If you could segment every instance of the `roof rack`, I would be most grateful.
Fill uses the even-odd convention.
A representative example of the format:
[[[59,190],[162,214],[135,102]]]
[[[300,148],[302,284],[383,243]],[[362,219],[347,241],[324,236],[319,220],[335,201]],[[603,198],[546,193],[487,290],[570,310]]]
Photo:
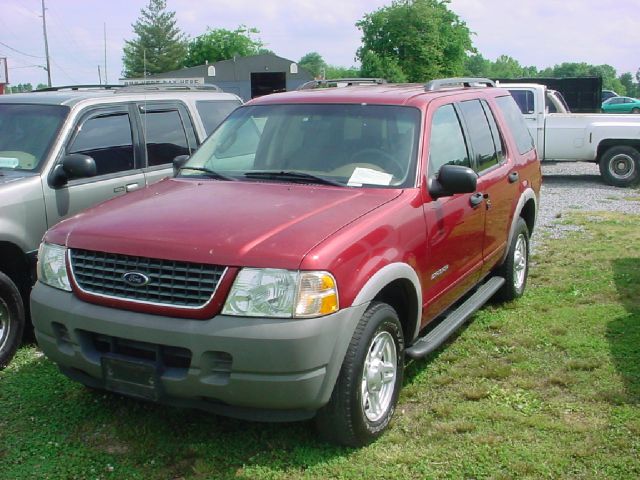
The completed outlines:
[[[482,86],[487,87],[495,87],[495,83],[491,80],[487,78],[461,77],[456,77],[452,78],[448,78],[432,80],[425,84],[425,91],[435,91],[445,87],[463,87],[465,88]]]
[[[47,87],[35,90],[32,92],[48,92],[66,90],[71,90],[73,91],[91,89],[100,89],[107,90],[123,88],[123,85],[113,84],[108,85],[100,84],[84,84],[80,85],[68,85],[51,87]]]
[[[325,79],[313,80],[305,83],[298,87],[297,90],[301,90],[321,88],[341,87],[359,85],[378,85],[387,83],[386,79],[380,78],[340,78],[336,79]]]
[[[216,85],[212,84],[188,85],[184,84],[164,83],[145,83],[141,84],[123,85],[117,91],[120,93],[141,92],[168,91],[209,91],[222,92],[223,90]]]

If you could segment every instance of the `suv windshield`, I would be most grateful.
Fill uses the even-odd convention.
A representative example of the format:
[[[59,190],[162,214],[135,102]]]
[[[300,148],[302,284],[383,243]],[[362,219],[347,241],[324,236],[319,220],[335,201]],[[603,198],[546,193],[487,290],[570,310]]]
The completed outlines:
[[[334,184],[357,187],[366,186],[395,188],[413,186],[415,181],[416,156],[420,127],[421,111],[412,107],[384,105],[342,104],[280,104],[242,107],[232,113],[190,159],[182,171],[181,176],[203,176],[202,168],[227,176],[259,181]]]
[[[68,107],[57,105],[19,104],[0,104],[0,169],[31,170],[36,170],[46,155],[57,134],[64,119],[69,111]]]

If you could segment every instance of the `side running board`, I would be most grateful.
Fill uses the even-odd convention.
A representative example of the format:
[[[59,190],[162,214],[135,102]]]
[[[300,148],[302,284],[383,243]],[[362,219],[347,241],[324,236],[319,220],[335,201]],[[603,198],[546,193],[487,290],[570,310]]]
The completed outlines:
[[[454,310],[432,330],[424,336],[419,338],[409,347],[405,350],[405,354],[409,357],[415,359],[421,358],[431,353],[439,347],[460,327],[464,324],[466,320],[487,302],[505,282],[504,277],[492,277],[485,283],[472,295]]]

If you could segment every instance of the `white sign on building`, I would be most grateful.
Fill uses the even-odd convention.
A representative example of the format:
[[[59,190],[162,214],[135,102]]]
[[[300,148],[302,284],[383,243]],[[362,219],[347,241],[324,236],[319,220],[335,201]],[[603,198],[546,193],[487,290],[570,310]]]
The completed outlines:
[[[8,84],[8,74],[7,59],[5,58],[0,58],[0,84]]]
[[[154,79],[146,78],[121,79],[124,85],[158,84],[192,85],[201,85],[205,84],[205,80],[203,76],[199,78],[195,77],[193,78],[152,78]]]

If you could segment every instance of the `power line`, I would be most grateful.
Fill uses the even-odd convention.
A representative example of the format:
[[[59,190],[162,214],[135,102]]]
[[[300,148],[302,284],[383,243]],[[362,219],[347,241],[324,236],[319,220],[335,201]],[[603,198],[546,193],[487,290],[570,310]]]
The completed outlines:
[[[8,45],[0,41],[0,45],[2,45],[7,48],[19,54],[30,57],[34,58],[38,58],[41,59],[45,57],[33,55],[23,52]]]

